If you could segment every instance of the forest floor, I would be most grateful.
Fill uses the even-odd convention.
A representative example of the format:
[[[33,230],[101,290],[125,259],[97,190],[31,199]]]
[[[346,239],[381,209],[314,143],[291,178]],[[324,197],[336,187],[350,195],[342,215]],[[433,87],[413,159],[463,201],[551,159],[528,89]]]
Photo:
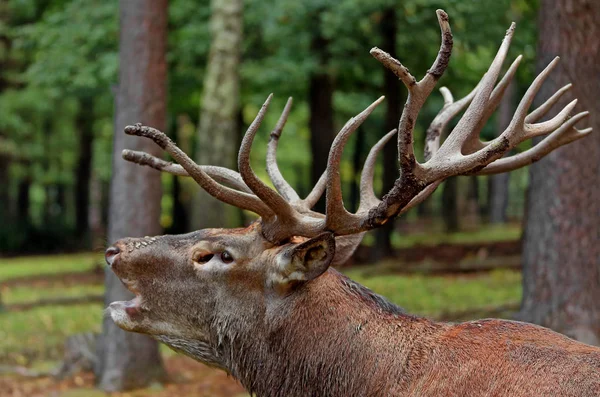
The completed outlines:
[[[0,258],[0,397],[34,397],[41,396],[70,397],[93,397],[105,395],[93,389],[93,374],[80,373],[61,381],[48,377],[25,377],[13,374],[2,374],[4,368],[20,367],[42,372],[55,368],[62,358],[64,341],[70,335],[89,332],[99,332],[103,313],[102,307],[103,279],[102,252],[52,256]],[[513,266],[467,269],[453,268],[446,272],[440,270],[439,263],[482,263],[495,258],[501,263],[510,263],[517,243],[512,230],[506,233],[488,233],[488,238],[496,242],[474,240],[467,235],[455,241],[428,236],[426,240],[413,239],[412,244],[401,244],[397,253],[398,258],[367,265],[344,268],[343,272],[412,313],[438,319],[459,320],[488,316],[508,317],[517,307],[521,297],[521,272]],[[114,395],[119,397],[164,396],[247,396],[239,384],[221,371],[212,369],[163,348],[163,353],[171,382],[153,385],[149,389]],[[427,253],[443,251],[447,253],[434,258]],[[406,262],[407,258],[415,259],[410,263]]]

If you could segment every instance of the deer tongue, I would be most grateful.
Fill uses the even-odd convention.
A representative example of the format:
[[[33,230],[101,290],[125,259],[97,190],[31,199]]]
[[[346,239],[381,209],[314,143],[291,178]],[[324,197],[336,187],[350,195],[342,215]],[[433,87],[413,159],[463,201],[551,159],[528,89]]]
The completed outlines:
[[[129,301],[124,302],[125,311],[129,317],[135,320],[140,318],[142,314],[140,309],[141,307],[141,300],[138,294],[137,296],[136,294],[135,298]]]

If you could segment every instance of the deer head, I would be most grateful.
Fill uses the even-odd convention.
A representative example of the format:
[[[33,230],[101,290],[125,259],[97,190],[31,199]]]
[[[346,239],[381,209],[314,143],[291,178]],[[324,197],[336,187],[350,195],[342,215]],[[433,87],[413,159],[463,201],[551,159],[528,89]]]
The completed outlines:
[[[347,212],[342,200],[340,164],[343,149],[351,135],[382,101],[382,97],[346,123],[337,135],[330,150],[327,169],[309,195],[302,199],[282,176],[276,162],[277,145],[292,104],[290,99],[269,139],[266,168],[276,191],[259,179],[251,168],[249,159],[252,143],[271,101],[270,95],[245,134],[238,155],[239,173],[225,168],[196,164],[162,132],[140,124],[126,127],[125,133],[151,139],[179,164],[170,163],[142,152],[123,151],[123,159],[177,175],[191,177],[207,192],[221,201],[258,214],[261,218],[245,229],[206,229],[183,235],[121,240],[107,250],[106,258],[112,269],[136,296],[132,301],[111,303],[109,311],[115,322],[125,330],[146,333],[209,364],[231,369],[224,358],[224,346],[241,335],[259,334],[267,323],[293,315],[297,305],[333,298],[323,294],[325,283],[336,297],[335,285],[346,283],[330,266],[345,261],[352,253],[366,231],[376,228],[427,198],[444,179],[454,175],[491,174],[513,170],[534,162],[556,148],[587,135],[592,129],[578,130],[573,126],[589,113],[585,112],[569,117],[577,101],[570,103],[549,121],[539,121],[570,87],[565,86],[535,110],[528,112],[536,93],[557,63],[557,58],[536,78],[520,102],[510,125],[495,139],[482,143],[478,134],[497,107],[521,60],[520,56],[512,63],[500,81],[496,84],[514,32],[514,24],[509,28],[494,60],[480,82],[466,97],[455,102],[448,88],[440,88],[445,104],[427,131],[424,162],[417,161],[413,147],[413,129],[420,110],[449,63],[452,46],[452,37],[446,12],[437,11],[443,41],[439,52],[427,74],[419,81],[397,60],[375,47],[370,53],[403,81],[409,93],[397,130],[390,131],[371,150],[364,165],[360,186],[360,205],[356,213]],[[379,200],[373,190],[373,178],[376,156],[386,142],[397,136],[399,175],[392,189]],[[521,142],[544,134],[548,136],[535,146],[517,155],[505,156]],[[442,143],[442,136],[450,121],[466,108],[464,114]],[[311,209],[325,191],[326,211],[323,215]],[[241,345],[251,350],[253,342],[246,340]]]

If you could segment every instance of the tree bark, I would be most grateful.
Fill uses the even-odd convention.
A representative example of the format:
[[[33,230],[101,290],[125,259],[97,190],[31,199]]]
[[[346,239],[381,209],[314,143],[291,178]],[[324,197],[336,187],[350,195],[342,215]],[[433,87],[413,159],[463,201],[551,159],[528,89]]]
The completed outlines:
[[[329,151],[336,134],[334,123],[333,101],[334,87],[332,79],[327,70],[330,56],[328,47],[329,43],[322,33],[321,28],[318,24],[321,9],[315,12],[313,18],[316,22],[311,44],[311,51],[316,55],[318,62],[318,69],[311,74],[309,84],[309,113],[310,144],[312,157],[311,170],[311,187],[315,185],[327,167]],[[316,204],[315,209],[320,213],[325,213],[325,193]]]
[[[356,132],[356,138],[355,149],[352,155],[353,175],[350,191],[351,195],[350,200],[350,204],[348,207],[349,211],[356,212],[358,208],[360,200],[360,175],[366,157],[364,153],[366,133],[364,126],[359,126]]]
[[[479,181],[477,176],[471,175],[466,178],[467,186],[464,205],[460,214],[460,219],[464,221],[469,227],[477,227],[480,223],[481,213],[482,215],[481,207],[479,189]]]
[[[457,197],[458,185],[458,177],[454,176],[447,179],[443,182],[442,199],[442,206],[441,210],[444,223],[445,231],[450,233],[458,231],[460,227],[458,213],[458,201]]]
[[[399,79],[387,69],[382,69],[384,74],[384,94],[386,98],[386,108],[384,133],[398,127],[398,124],[401,117],[402,105],[401,85]],[[385,145],[383,152],[382,196],[390,191],[399,175],[398,168],[397,139],[393,139]],[[381,29],[383,48],[393,56],[396,52],[397,42],[396,38],[397,34],[397,17],[395,8],[389,8],[384,12],[381,24]],[[395,221],[391,220],[385,224],[376,231],[376,260],[393,255],[393,249],[391,241],[391,237],[394,230]]]
[[[489,203],[488,207],[489,213],[489,222],[493,224],[505,223],[507,220],[507,213],[509,193],[510,172],[490,176],[488,180],[488,191]],[[514,113],[515,107],[515,90],[516,86],[514,82],[508,86],[499,106],[497,118],[497,135],[501,134],[509,124]]]
[[[123,149],[142,150],[161,157],[161,150],[150,140],[124,135],[123,130],[126,125],[140,122],[161,129],[165,129],[167,68],[166,61],[167,35],[167,16],[168,0],[128,0],[120,2],[120,61],[119,84],[116,101],[113,170],[111,185],[109,228],[108,236],[111,243],[121,238],[160,234],[161,230],[159,223],[161,192],[160,174],[153,170],[123,161],[120,154]],[[125,332],[116,326],[109,317],[103,321],[103,336],[99,351],[100,363],[97,369],[98,386],[105,391],[115,391],[146,386],[154,381],[163,379],[165,374],[157,343],[145,335]],[[106,271],[105,305],[113,301],[132,299],[131,295],[112,272]]]
[[[29,175],[27,175],[20,181],[18,185],[17,200],[17,220],[16,224],[28,226],[30,225],[30,197],[31,179]]]
[[[238,116],[240,105],[240,73],[239,75],[243,30],[243,0],[212,0],[211,4],[212,12],[210,21],[212,40],[204,84],[198,130],[198,143],[196,159],[199,164],[207,164],[235,169],[237,148]],[[211,227],[226,227],[228,218],[229,208],[200,189],[193,201],[191,226],[195,229]]]
[[[103,221],[102,214],[103,187],[98,175],[93,173],[89,184],[91,197],[89,203],[88,213],[89,225],[89,238],[92,248],[102,247],[106,234],[105,225]]]
[[[93,131],[93,101],[91,97],[85,97],[80,100],[80,106],[76,120],[76,124],[79,133],[78,156],[78,160],[75,174],[75,194],[76,228],[76,234],[80,239],[80,243],[85,247],[89,247],[89,235],[90,237],[89,221],[90,184],[92,167],[92,152],[94,134]]]
[[[312,156],[311,177],[311,183],[314,187],[320,177],[327,167],[327,162],[330,148],[335,137],[335,132],[333,118],[333,84],[330,77],[327,73],[319,72],[311,76],[309,90],[309,100],[310,116],[309,125],[311,138],[310,143]],[[325,195],[322,196],[315,207],[316,211],[323,213],[325,212]]]
[[[519,318],[549,327],[586,343],[600,345],[600,139],[600,78],[600,24],[600,2],[593,0],[543,0],[539,16],[538,69],[542,68],[556,55],[561,55],[562,61],[539,96],[542,101],[569,81],[573,83],[572,95],[578,98],[578,110],[590,110],[592,116],[580,124],[580,128],[591,126],[596,130],[591,135],[554,152],[532,166],[525,227],[523,261],[523,299]]]

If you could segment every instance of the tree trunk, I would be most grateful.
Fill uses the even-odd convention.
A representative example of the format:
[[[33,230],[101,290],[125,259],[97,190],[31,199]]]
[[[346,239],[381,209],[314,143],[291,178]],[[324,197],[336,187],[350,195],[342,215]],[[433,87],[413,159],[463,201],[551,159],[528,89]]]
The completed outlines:
[[[240,89],[240,78],[239,74],[243,31],[243,0],[211,0],[212,13],[210,22],[212,38],[208,63],[204,83],[198,130],[198,143],[196,159],[199,164],[207,164],[235,169],[237,148],[236,144],[239,126],[238,121]],[[211,227],[226,227],[230,208],[223,203],[215,199],[202,190],[199,190],[193,201],[191,226],[195,229]]]
[[[102,219],[102,205],[103,193],[102,189],[103,187],[98,175],[94,172],[91,176],[90,185],[90,192],[91,196],[89,204],[89,208],[88,212],[90,240],[92,248],[102,247],[105,241],[106,233]]]
[[[460,217],[468,226],[472,228],[477,227],[480,223],[481,210],[480,206],[479,183],[478,176],[472,175],[467,177],[467,194],[465,195],[465,199],[464,213]]]
[[[325,8],[321,7],[313,13],[313,18],[315,22],[311,46],[311,52],[316,56],[318,64],[317,70],[311,74],[309,82],[309,113],[310,145],[312,158],[310,179],[311,187],[315,185],[327,167],[327,162],[330,148],[336,135],[334,124],[333,100],[334,88],[332,79],[327,70],[330,57],[329,48],[329,41],[324,37],[319,24],[319,15]],[[315,206],[316,211],[325,213],[325,194],[323,194]]]
[[[76,124],[79,133],[78,156],[75,179],[75,198],[76,234],[80,239],[80,243],[85,247],[89,247],[89,216],[90,186],[92,166],[92,152],[94,134],[93,131],[93,100],[89,97],[85,97],[80,100],[80,107],[77,115]]]
[[[352,155],[353,172],[353,176],[350,191],[351,195],[350,200],[350,204],[347,208],[353,213],[357,211],[360,199],[360,175],[365,160],[364,149],[366,145],[365,143],[366,133],[364,126],[359,126],[356,135],[355,149]]]
[[[108,236],[111,243],[121,238],[160,234],[161,230],[159,223],[161,194],[160,174],[153,170],[123,161],[120,153],[124,149],[142,150],[161,157],[161,150],[151,140],[124,135],[123,130],[126,125],[138,122],[161,129],[165,129],[167,68],[166,61],[168,0],[129,0],[120,2],[120,61],[119,84],[116,101],[113,170],[111,185],[109,228]],[[115,391],[146,386],[154,381],[163,379],[165,375],[157,343],[145,335],[125,332],[116,326],[109,317],[103,321],[103,341],[99,350],[100,363],[97,371],[99,387],[106,391]],[[131,299],[132,295],[111,271],[106,271],[105,305],[113,301]]]
[[[384,91],[386,99],[386,108],[384,133],[398,127],[398,124],[401,116],[402,108],[401,85],[397,77],[387,69],[382,69],[384,74]],[[383,168],[382,195],[390,191],[399,175],[398,168],[397,139],[392,139],[385,146],[383,150]],[[388,8],[384,13],[381,23],[382,44],[384,49],[394,56],[396,51],[397,20],[395,8]],[[385,224],[376,231],[376,260],[393,255],[393,250],[391,240],[392,233],[394,229],[395,220],[391,220]]]
[[[311,186],[315,185],[326,168],[330,148],[335,137],[335,132],[333,118],[333,85],[330,76],[326,73],[319,72],[311,76],[309,90],[309,100],[310,116],[309,125],[311,138],[310,143],[312,156],[311,179]],[[314,208],[319,212],[325,213],[325,195],[322,196]],[[314,48],[318,45],[314,43]]]
[[[457,195],[458,185],[458,177],[454,176],[454,177],[447,178],[443,184],[442,197],[442,206],[441,210],[444,223],[445,231],[451,233],[459,230],[458,205]]]
[[[569,81],[573,83],[572,95],[578,98],[578,110],[590,110],[591,117],[580,123],[580,128],[592,126],[596,131],[589,136],[554,152],[532,167],[525,228],[523,262],[523,298],[520,318],[549,327],[586,343],[600,345],[600,185],[599,181],[600,159],[600,95],[600,28],[600,3],[596,0],[543,0],[539,16],[538,70],[542,68],[556,55],[562,56],[561,63],[539,96],[541,101]]]
[[[172,211],[172,217],[173,221],[171,226],[167,232],[169,234],[179,234],[186,233],[189,229],[188,225],[189,221],[185,207],[185,206],[181,199],[181,186],[180,181],[178,176],[174,175],[170,178],[172,178],[172,192],[171,190],[173,204]]]
[[[31,178],[27,175],[19,182],[17,196],[17,220],[16,224],[30,226],[30,198]]]
[[[509,193],[510,172],[490,176],[488,180],[488,198],[489,222],[493,224],[505,223],[507,220],[507,213]],[[496,127],[497,127],[497,135],[500,135],[510,123],[515,109],[515,90],[516,86],[514,82],[508,86],[504,95],[501,100],[498,111]]]

